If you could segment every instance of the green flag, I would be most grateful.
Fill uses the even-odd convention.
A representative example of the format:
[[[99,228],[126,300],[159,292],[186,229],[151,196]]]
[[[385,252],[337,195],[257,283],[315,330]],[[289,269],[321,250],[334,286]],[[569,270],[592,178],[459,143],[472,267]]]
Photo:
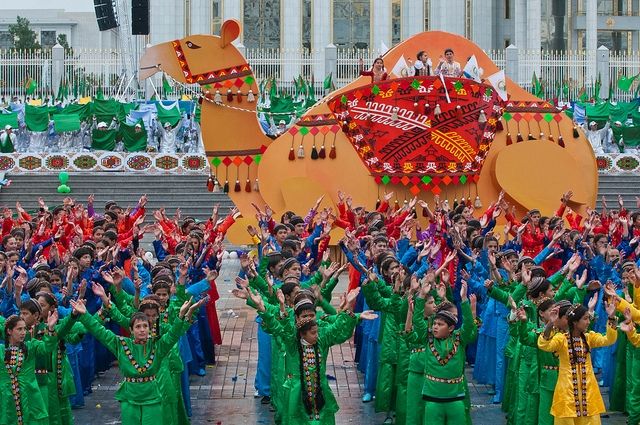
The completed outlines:
[[[30,78],[28,78],[25,84],[26,94],[28,95],[32,95],[36,90],[38,86],[36,81],[34,79]]]
[[[562,86],[562,92],[565,97],[568,97],[569,93],[569,86],[567,82],[564,82]]]
[[[332,72],[330,72],[325,78],[323,84],[323,88],[326,90],[333,90],[334,88],[334,86],[332,80]]]
[[[163,90],[165,94],[169,94],[173,92],[172,86],[171,85],[164,74],[163,73],[162,80],[162,84]]]
[[[54,122],[54,128],[57,133],[80,130],[80,114],[72,114],[62,113],[51,115]]]
[[[278,97],[277,91],[278,93],[277,87],[277,83],[276,85],[275,79],[272,78],[270,82],[270,86],[269,95],[271,99]]]
[[[601,81],[601,77],[600,73],[599,73],[594,86],[594,94],[593,98],[595,99],[599,99],[600,97]]]
[[[620,90],[627,92],[630,90],[633,83],[640,74],[635,75],[635,76],[628,78],[624,75],[620,77],[619,78],[617,83]]]
[[[579,94],[579,100],[582,102],[587,102],[589,99],[584,85]]]
[[[120,126],[119,132],[125,148],[126,152],[138,152],[145,151],[147,146],[147,135],[146,130],[141,120],[139,120],[135,125],[129,125],[123,122]],[[139,130],[136,130],[136,124],[140,124]]]
[[[86,82],[84,76],[80,79],[79,86],[79,92],[81,97],[85,97],[86,95]]]
[[[98,87],[95,98],[98,100],[104,100],[104,96],[103,91],[101,86],[98,86]]]
[[[66,82],[61,82],[56,99],[56,100],[63,101],[68,97],[68,88]]]
[[[542,85],[540,81],[537,77],[535,71],[533,72],[532,81],[532,86],[533,94],[538,97],[542,97],[544,93],[543,92]]]
[[[0,113],[0,129],[4,129],[6,125],[10,125],[13,128],[18,128],[18,114],[16,113]]]

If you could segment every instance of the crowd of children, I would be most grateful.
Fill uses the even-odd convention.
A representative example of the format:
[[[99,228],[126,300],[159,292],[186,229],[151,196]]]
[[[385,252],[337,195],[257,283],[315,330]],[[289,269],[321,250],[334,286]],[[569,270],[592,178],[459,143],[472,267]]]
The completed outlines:
[[[605,410],[599,386],[610,386],[610,409],[628,412],[631,425],[640,423],[640,386],[636,374],[640,342],[635,323],[640,323],[640,211],[628,211],[619,197],[617,209],[587,210],[585,217],[570,209],[572,193],[567,192],[553,217],[545,217],[534,209],[518,220],[503,194],[478,216],[469,201],[434,200],[433,206],[413,198],[401,205],[387,193],[373,212],[354,205],[350,196],[337,193],[337,211],[321,207],[321,197],[304,217],[287,211],[277,222],[271,209],[256,207],[257,225],[247,227],[257,249],[240,258],[241,271],[232,293],[257,310],[259,356],[255,393],[274,408],[277,424],[333,424],[339,407],[325,376],[329,349],[355,336],[356,361],[364,376],[363,402],[375,402],[375,409],[397,424],[471,423],[467,365],[473,366],[473,380],[493,388],[494,403],[502,403],[508,424],[596,424]],[[72,406],[81,406],[94,378],[117,361],[122,381],[116,395],[124,424],[187,424],[190,416],[189,374],[205,374],[205,364],[214,362],[214,345],[222,343],[214,304],[218,296],[215,282],[222,260],[224,234],[240,214],[235,208],[222,219],[216,207],[205,223],[156,210],[147,221],[146,195],[131,209],[109,201],[99,215],[90,196],[85,205],[70,198],[51,210],[40,198],[38,211],[29,213],[20,205],[2,211],[0,308],[5,367],[0,372],[2,418],[9,424],[73,424]],[[349,287],[337,303],[331,303],[339,277],[348,270]],[[139,244],[145,233],[154,233],[153,254],[144,252]],[[331,254],[331,229],[341,226],[345,235]],[[500,233],[495,226],[501,216],[505,219]],[[344,265],[329,258],[346,258]]]
[[[277,223],[268,207],[263,211],[256,207],[258,226],[247,228],[257,247],[255,256],[243,256],[234,294],[259,312],[259,353],[255,392],[274,407],[277,424],[333,424],[338,407],[326,381],[325,370],[328,349],[355,334],[356,361],[364,376],[363,402],[374,402],[376,411],[387,413],[386,424],[448,424],[471,423],[469,395],[465,365],[473,367],[473,380],[490,388],[494,403],[502,403],[508,424],[596,424],[605,410],[599,387],[610,386],[610,409],[629,413],[629,424],[640,423],[635,361],[640,339],[634,329],[640,321],[640,211],[628,211],[619,197],[617,208],[610,210],[603,198],[603,211],[587,210],[584,216],[570,209],[572,192],[565,193],[554,216],[542,216],[539,210],[532,210],[519,220],[503,195],[477,216],[469,199],[450,203],[437,198],[432,206],[416,199],[400,204],[388,193],[373,212],[357,205],[345,194],[337,193],[337,210],[319,209],[320,199],[304,218],[287,211]],[[337,243],[347,261],[349,273],[349,290],[341,297],[338,309],[329,304],[338,278],[346,266],[329,261],[330,229],[341,226],[346,236]],[[504,224],[499,232],[496,223],[502,215]]]

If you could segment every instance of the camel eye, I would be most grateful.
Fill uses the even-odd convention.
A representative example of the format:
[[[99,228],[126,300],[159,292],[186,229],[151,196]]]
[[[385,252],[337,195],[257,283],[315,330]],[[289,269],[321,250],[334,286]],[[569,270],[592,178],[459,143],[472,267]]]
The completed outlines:
[[[186,44],[190,49],[198,49],[201,47],[190,41],[187,41]]]

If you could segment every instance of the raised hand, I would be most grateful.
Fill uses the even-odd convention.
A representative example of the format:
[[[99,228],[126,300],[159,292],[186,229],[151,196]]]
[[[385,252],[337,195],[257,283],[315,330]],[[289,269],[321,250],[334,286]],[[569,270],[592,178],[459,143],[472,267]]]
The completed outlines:
[[[244,288],[247,293],[248,299],[250,299],[256,306],[257,311],[262,312],[266,311],[266,310],[263,298],[259,294],[255,293],[249,288]]]
[[[549,322],[551,323],[555,323],[558,321],[559,315],[559,306],[552,306],[549,312]]]
[[[357,297],[360,292],[360,288],[358,286],[357,288],[353,289],[347,293],[346,299],[348,307],[353,306],[352,305],[355,301]]]
[[[467,299],[468,285],[465,279],[461,281],[460,297],[462,301],[468,300]]]
[[[587,278],[587,269],[585,269],[579,278],[575,280],[576,286],[579,290],[580,289],[583,287],[586,282]]]
[[[607,313],[609,318],[610,318],[614,317],[618,300],[618,298],[611,298],[609,301],[605,300],[605,309]]]
[[[49,330],[53,330],[58,320],[58,311],[57,309],[53,309],[53,310],[49,312],[47,319],[47,325],[49,329]]]
[[[180,319],[184,319],[186,314],[193,302],[193,297],[191,297],[183,303],[179,310],[179,312],[178,316]]]
[[[597,292],[593,294],[593,296],[589,299],[588,304],[588,309],[590,312],[594,312],[598,301],[599,296],[598,292]]]
[[[85,304],[85,301],[82,299],[78,299],[77,301],[72,299],[71,301],[70,299],[70,304],[72,308],[75,315],[81,315],[86,313],[87,312]]]
[[[377,318],[378,316],[377,314],[372,311],[374,310],[366,310],[360,313],[360,319],[363,320],[373,320]]]

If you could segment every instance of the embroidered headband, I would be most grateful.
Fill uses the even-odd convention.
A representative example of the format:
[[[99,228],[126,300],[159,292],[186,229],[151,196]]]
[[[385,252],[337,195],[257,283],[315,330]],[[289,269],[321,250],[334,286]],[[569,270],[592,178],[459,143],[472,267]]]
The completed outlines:
[[[304,298],[297,302],[294,306],[294,310],[296,310],[297,311],[301,306],[309,304],[309,305],[313,305],[313,302],[307,298]]]
[[[451,326],[455,326],[458,322],[458,320],[456,316],[452,313],[446,310],[442,310],[437,312],[435,317],[443,320],[449,324]]]
[[[298,321],[297,321],[296,325],[297,329],[299,329],[303,327],[309,323],[312,322],[316,323],[315,322],[315,317],[313,318],[305,318]]]

